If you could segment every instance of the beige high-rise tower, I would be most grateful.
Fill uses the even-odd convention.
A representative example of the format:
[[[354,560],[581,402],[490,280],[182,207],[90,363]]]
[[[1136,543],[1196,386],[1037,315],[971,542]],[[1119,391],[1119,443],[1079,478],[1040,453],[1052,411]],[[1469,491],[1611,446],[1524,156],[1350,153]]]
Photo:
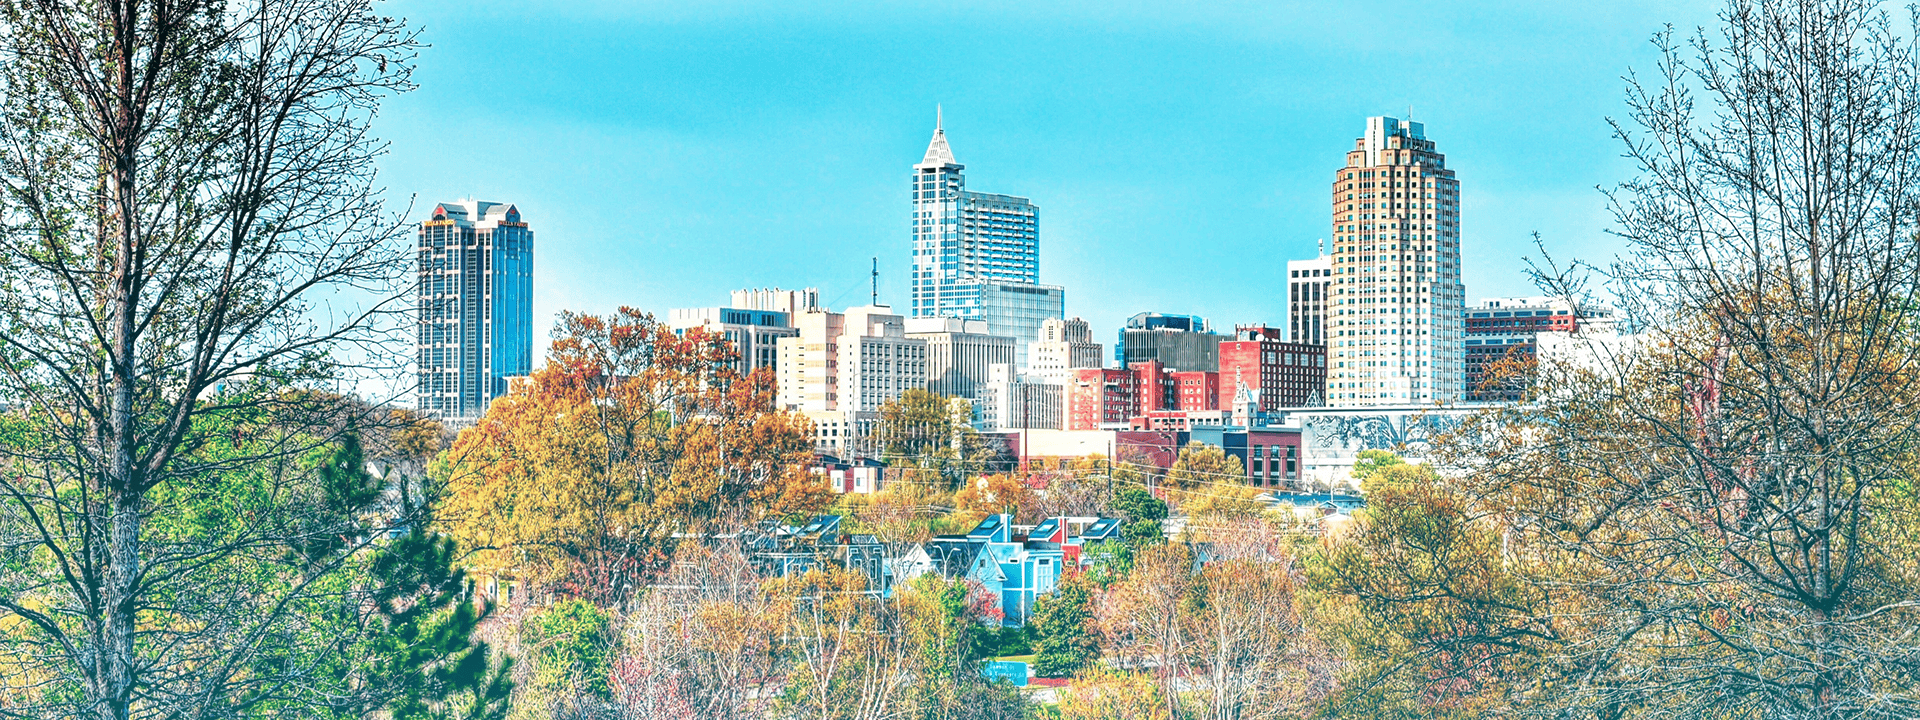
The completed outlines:
[[[1422,124],[1389,117],[1373,117],[1333,182],[1333,271],[1328,310],[1328,404],[1332,406],[1404,405],[1456,402],[1462,398],[1464,379],[1464,289],[1460,279],[1458,182],[1431,140],[1425,138]]]

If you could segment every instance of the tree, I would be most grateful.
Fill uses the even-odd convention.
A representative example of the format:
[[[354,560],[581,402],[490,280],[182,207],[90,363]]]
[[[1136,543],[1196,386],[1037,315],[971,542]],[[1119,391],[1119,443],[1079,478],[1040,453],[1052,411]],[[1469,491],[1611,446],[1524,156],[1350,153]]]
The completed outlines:
[[[0,135],[0,399],[18,406],[33,444],[0,447],[0,545],[13,555],[0,572],[0,607],[14,631],[7,640],[56,682],[27,713],[43,717],[195,716],[213,706],[236,712],[303,683],[300,664],[256,664],[309,618],[291,618],[350,570],[376,533],[361,517],[325,528],[356,539],[325,558],[293,551],[329,523],[242,523],[225,535],[179,526],[193,487],[242,468],[293,460],[336,441],[347,425],[326,414],[342,407],[296,390],[347,379],[351,367],[393,367],[383,349],[410,264],[400,221],[382,212],[372,169],[382,147],[367,131],[382,98],[409,87],[414,31],[357,0],[263,1],[241,8],[195,0],[126,0],[107,3],[7,2],[0,32]],[[273,489],[246,498],[262,516],[318,507]],[[267,440],[227,445],[230,454],[209,454],[216,432]]]
[[[545,706],[546,714],[557,717],[581,716],[612,699],[612,662],[618,651],[618,639],[611,614],[584,600],[568,599],[556,603],[524,619],[518,626],[522,655],[528,659],[532,672],[528,690],[537,691],[538,703],[522,703]]]
[[[804,418],[774,409],[773,378],[765,370],[742,378],[731,370],[732,351],[723,337],[695,329],[680,336],[645,314],[625,307],[611,317],[562,314],[547,365],[496,402],[476,426],[464,432],[434,468],[442,525],[466,544],[485,550],[471,560],[478,569],[560,586],[574,594],[613,604],[661,569],[674,550],[676,537],[773,518],[815,512],[831,503],[832,492],[808,473],[812,450]]]
[[[613,664],[613,698],[620,720],[672,720],[691,717],[722,720],[765,718],[786,668],[782,635],[790,621],[791,599],[768,592],[739,549],[728,542],[711,547],[699,544],[682,545],[668,574],[636,600],[621,619],[622,634]]]
[[[1035,665],[1036,674],[1043,677],[1066,677],[1074,675],[1097,659],[1099,650],[1091,607],[1092,591],[1090,580],[1081,575],[1075,575],[1060,584],[1053,593],[1043,596],[1036,602],[1032,627],[1037,638]]]
[[[1032,506],[1032,492],[1022,477],[1003,473],[996,473],[977,476],[966,482],[953,498],[958,509],[986,514],[1004,513],[1018,515],[1024,507]]]
[[[1096,454],[1064,461],[1058,470],[1037,472],[1038,476],[1044,479],[1044,492],[1035,494],[1033,517],[1072,516],[1110,516],[1115,513],[1111,501],[1111,493],[1118,478],[1109,477],[1109,464],[1104,456]]]
[[[913,460],[953,450],[961,423],[957,422],[951,398],[920,388],[905,390],[898,398],[883,404],[875,434],[886,458]]]
[[[898,715],[914,678],[915,653],[905,642],[897,609],[866,589],[866,577],[858,572],[828,567],[770,581],[771,592],[793,599],[794,611],[783,637],[788,644],[792,665],[777,710],[786,716],[838,720],[877,720]]]
[[[1188,531],[1211,525],[1230,523],[1260,518],[1267,512],[1269,505],[1260,499],[1266,492],[1257,486],[1215,486],[1179,493],[1177,497],[1180,509],[1188,516]]]
[[[1182,606],[1188,598],[1194,557],[1185,545],[1162,545],[1138,550],[1131,573],[1101,596],[1095,608],[1096,622],[1104,638],[1103,653],[1121,667],[1142,667],[1150,669],[1159,685],[1167,716],[1182,717],[1182,678],[1187,675],[1192,640],[1189,624],[1182,618]]]
[[[1368,668],[1407,670],[1374,675],[1380,685],[1348,684],[1347,699],[1364,690],[1406,712],[1572,717],[1887,718],[1920,714],[1912,630],[1920,615],[1910,591],[1920,579],[1920,504],[1913,493],[1920,361],[1920,172],[1920,61],[1911,24],[1897,30],[1876,4],[1825,0],[1734,1],[1722,12],[1718,35],[1679,44],[1668,31],[1654,37],[1663,58],[1654,83],[1629,78],[1630,117],[1614,126],[1639,174],[1611,192],[1618,232],[1632,247],[1604,279],[1618,290],[1638,339],[1590,364],[1541,358],[1535,402],[1474,417],[1435,449],[1454,476],[1424,489],[1389,483],[1393,497],[1373,492],[1353,549],[1333,549],[1348,599],[1379,624],[1347,637]],[[1577,301],[1587,277],[1547,260],[1538,273],[1548,292]]]
[[[1075,680],[1063,695],[1059,707],[1061,720],[1169,720],[1176,717],[1167,710],[1168,706],[1159,686],[1146,674],[1103,669]]]
[[[890,467],[904,469],[908,481],[939,485],[948,490],[957,489],[965,478],[989,471],[1005,472],[1012,469],[1003,448],[994,448],[972,426],[972,406],[964,399],[948,397],[914,387],[883,404],[870,443],[880,448]]]
[[[1562,609],[1569,619],[1586,606],[1533,585],[1502,562],[1500,527],[1474,517],[1471,499],[1424,466],[1393,464],[1368,476],[1368,508],[1346,538],[1306,556],[1306,568],[1320,624],[1343,646],[1350,663],[1332,706],[1342,711],[1380,716],[1480,717],[1515,695],[1535,691],[1545,655],[1572,633],[1552,615]]]
[[[366,652],[350,655],[348,661],[335,666],[347,679],[358,677],[374,697],[389,698],[385,710],[396,720],[438,719],[495,720],[505,717],[513,685],[510,679],[514,664],[510,656],[493,661],[489,644],[476,640],[476,632],[486,617],[465,595],[465,574],[454,566],[455,543],[417,530],[380,549],[370,573],[378,584],[371,601],[375,612]]]
[[[1653,83],[1628,82],[1629,117],[1614,126],[1639,174],[1610,193],[1618,232],[1632,248],[1610,277],[1645,340],[1630,366],[1592,375],[1532,411],[1507,415],[1512,431],[1486,434],[1472,477],[1514,526],[1504,545],[1542,556],[1540,587],[1576,587],[1596,626],[1551,656],[1572,672],[1538,704],[1611,716],[1653,708],[1669,714],[1818,718],[1911,716],[1920,712],[1910,632],[1920,613],[1909,601],[1920,567],[1908,541],[1920,520],[1912,489],[1920,396],[1920,238],[1920,127],[1920,59],[1911,22],[1898,27],[1876,4],[1841,0],[1735,0],[1723,10],[1717,39],[1703,34],[1683,46],[1666,31],[1654,38],[1663,58]],[[1554,294],[1570,295],[1579,287],[1550,270],[1542,278]]]
[[[1167,504],[1142,487],[1129,486],[1119,490],[1116,494],[1115,508],[1123,515],[1126,521],[1122,527],[1122,536],[1128,545],[1138,549],[1166,543],[1161,523],[1167,516]]]
[[[1244,485],[1247,477],[1242,463],[1237,456],[1227,455],[1221,447],[1194,441],[1181,448],[1178,456],[1167,476],[1169,484],[1176,489],[1186,491],[1226,484]]]
[[[1210,563],[1193,578],[1182,608],[1191,638],[1190,683],[1197,716],[1217,718],[1263,718],[1296,717],[1325,698],[1335,685],[1330,653],[1305,626],[1295,599],[1295,567],[1288,556],[1227,556]]]
[[[1399,455],[1387,450],[1370,449],[1360,451],[1349,475],[1355,486],[1364,488],[1369,479],[1382,470],[1405,464],[1404,460]]]

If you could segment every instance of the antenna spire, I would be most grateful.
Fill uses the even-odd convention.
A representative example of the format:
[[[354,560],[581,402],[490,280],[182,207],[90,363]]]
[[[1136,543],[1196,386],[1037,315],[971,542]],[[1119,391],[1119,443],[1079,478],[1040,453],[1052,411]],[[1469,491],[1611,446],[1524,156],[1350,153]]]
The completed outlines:
[[[937,103],[936,106],[936,131],[939,131],[943,129],[943,114],[941,105]]]
[[[877,305],[877,281],[878,277],[877,264],[877,255],[872,260],[870,299],[870,305]]]

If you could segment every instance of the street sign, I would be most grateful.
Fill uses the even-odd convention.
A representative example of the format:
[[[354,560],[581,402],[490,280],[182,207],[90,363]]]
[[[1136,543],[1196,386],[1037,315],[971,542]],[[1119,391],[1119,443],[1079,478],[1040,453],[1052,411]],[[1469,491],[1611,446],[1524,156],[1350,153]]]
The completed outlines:
[[[996,679],[1003,679],[1015,686],[1028,686],[1028,664],[1024,662],[1012,661],[986,661],[983,670],[983,676],[991,680]]]

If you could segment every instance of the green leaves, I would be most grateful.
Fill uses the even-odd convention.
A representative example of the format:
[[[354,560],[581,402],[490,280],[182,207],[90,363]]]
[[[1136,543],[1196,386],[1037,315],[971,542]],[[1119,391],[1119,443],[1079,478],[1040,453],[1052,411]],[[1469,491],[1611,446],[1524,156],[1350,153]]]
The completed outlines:
[[[505,715],[511,690],[512,657],[494,658],[489,645],[473,636],[485,614],[470,601],[459,599],[465,584],[464,574],[453,565],[456,547],[450,539],[435,537],[417,529],[380,550],[368,569],[375,609],[373,638],[352,674],[365,677],[371,696],[391,698],[383,705],[395,720],[491,720]]]
[[[1043,677],[1067,677],[1075,674],[1092,663],[1100,655],[1091,604],[1092,589],[1085,575],[1074,575],[1059,585],[1053,593],[1042,597],[1036,602],[1032,627],[1037,638],[1036,673]]]
[[[609,676],[614,643],[611,615],[581,598],[561,601],[523,621],[520,629],[522,645],[529,649],[529,655],[534,664],[534,684],[547,689],[570,687],[579,689],[605,700],[610,695]]]

